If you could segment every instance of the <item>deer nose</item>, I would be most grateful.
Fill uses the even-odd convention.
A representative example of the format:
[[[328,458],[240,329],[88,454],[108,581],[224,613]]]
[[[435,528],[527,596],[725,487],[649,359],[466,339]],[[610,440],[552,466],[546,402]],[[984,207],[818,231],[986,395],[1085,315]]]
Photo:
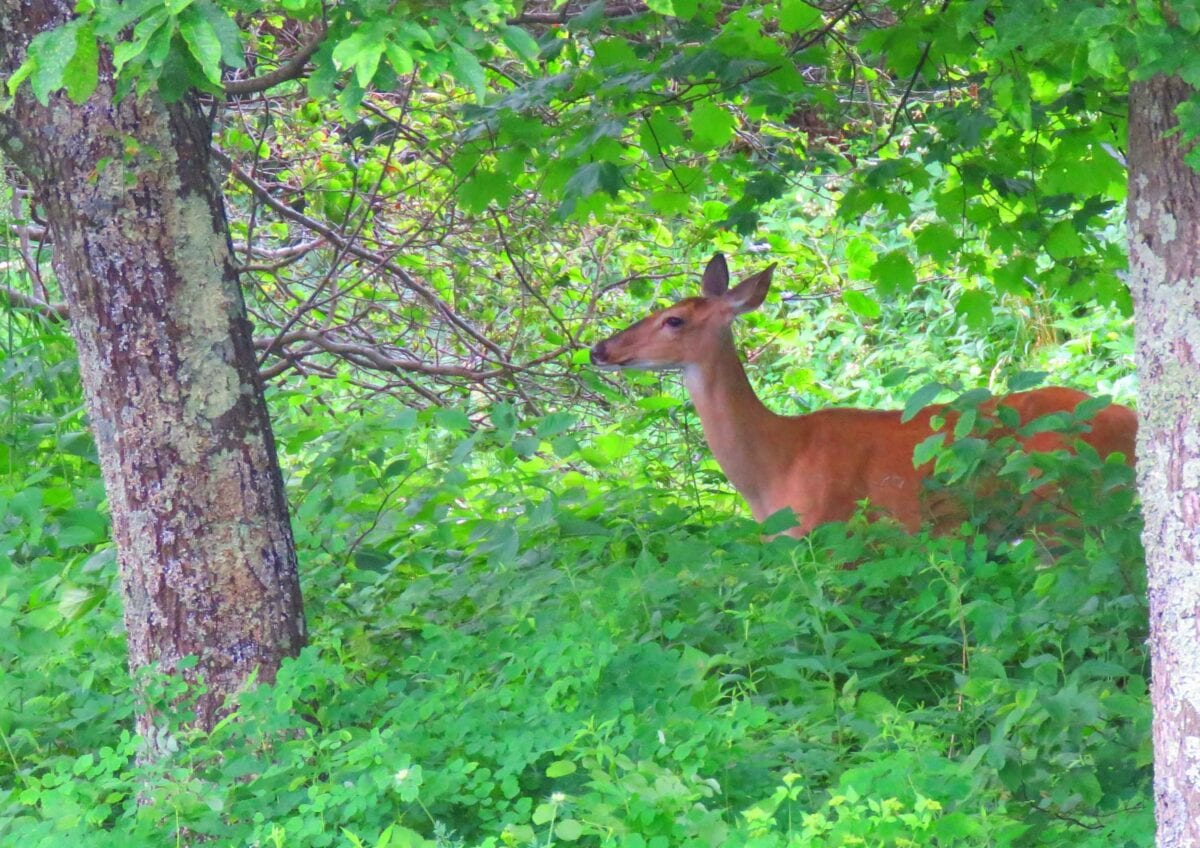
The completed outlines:
[[[590,351],[590,359],[593,364],[605,364],[608,360],[608,356],[606,346],[606,341],[601,341],[592,347]]]

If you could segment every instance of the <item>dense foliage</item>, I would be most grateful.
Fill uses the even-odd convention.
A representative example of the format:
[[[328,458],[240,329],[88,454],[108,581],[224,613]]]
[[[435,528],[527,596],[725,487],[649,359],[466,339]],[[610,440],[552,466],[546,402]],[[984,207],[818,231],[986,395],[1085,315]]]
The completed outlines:
[[[8,86],[84,98],[96,87],[97,46],[114,45],[121,86],[177,97],[189,86],[226,97],[218,110],[217,144],[226,160],[232,225],[267,373],[333,377],[420,403],[487,404],[517,396],[528,411],[549,411],[565,397],[580,399],[570,360],[612,290],[678,273],[716,243],[741,247],[740,232],[784,267],[799,291],[835,287],[858,314],[874,319],[899,298],[920,302],[927,285],[947,286],[961,321],[979,336],[1011,298],[1128,305],[1121,238],[1128,78],[1155,72],[1199,73],[1194,45],[1200,18],[1195,1],[1119,5],[1055,0],[981,3],[809,3],[793,0],[728,4],[710,0],[547,4],[459,0],[446,4],[290,1],[280,5],[204,0],[167,4],[86,2],[72,26],[35,40],[27,64]],[[1192,102],[1179,114],[1183,136],[1200,133],[1200,109]],[[275,85],[255,84],[295,65],[296,56],[310,63]]]
[[[721,3],[699,0],[538,8],[489,3],[141,2],[82,2],[74,25],[40,38],[11,86],[84,99],[95,89],[100,52],[115,44],[121,87],[177,97],[189,86],[228,97],[214,112],[228,207],[293,510],[312,645],[208,735],[187,728],[187,693],[169,681],[143,681],[174,723],[173,759],[139,762],[106,505],[65,328],[50,319],[56,286],[32,211],[12,223],[0,369],[0,842],[30,846],[160,845],[191,835],[234,846],[370,845],[1143,846],[1153,842],[1144,578],[1127,468],[1086,456],[1041,464],[1042,479],[1062,477],[1073,517],[1058,525],[995,528],[1021,483],[1001,488],[954,537],[909,536],[860,522],[764,543],[708,455],[680,387],[656,374],[605,376],[585,368],[586,344],[695,285],[684,277],[720,248],[743,274],[780,261],[776,295],[740,329],[761,395],[778,411],[801,412],[831,404],[898,407],[936,381],[954,390],[1022,385],[1031,371],[1128,402],[1133,393],[1121,233],[1127,74],[1175,69],[1196,79],[1197,4],[993,3]],[[976,464],[1020,473],[1023,461],[958,452],[943,456],[944,482]],[[308,49],[311,73],[260,90],[250,84]],[[1194,136],[1200,109],[1179,116]]]
[[[80,415],[77,379],[61,329],[9,315],[4,352],[0,639],[8,646],[0,676],[0,835],[21,845],[158,845],[181,829],[231,845],[854,845],[1151,845],[1143,576],[1125,468],[1081,458],[1072,473],[1104,476],[1103,496],[1078,498],[1079,523],[1059,529],[1071,544],[1049,556],[1055,538],[909,537],[885,526],[831,526],[807,540],[763,543],[732,498],[712,499],[721,479],[680,444],[678,390],[644,380],[642,412],[608,428],[565,410],[528,421],[504,403],[476,423],[458,410],[417,410],[384,402],[356,412],[354,398],[300,388],[274,392],[272,404],[292,500],[313,644],[269,687],[250,692],[210,736],[178,729],[178,759],[139,765],[101,486]],[[895,325],[869,325],[839,303],[814,303],[792,349],[815,348],[805,386],[862,384],[865,396],[893,391],[870,380],[873,332],[912,334],[914,325],[953,321],[953,305],[932,295]],[[1068,355],[1091,335],[1105,344],[1114,324],[1065,316],[1047,329],[1076,332],[1069,343],[1026,350],[1018,366],[1069,357],[1075,382],[1110,381],[1121,364]],[[934,334],[929,351],[914,344],[906,362],[974,380],[981,359]],[[1032,334],[1028,321],[1013,319],[994,347],[1010,353]],[[164,704],[184,693],[173,720],[186,721],[186,692],[150,681]]]

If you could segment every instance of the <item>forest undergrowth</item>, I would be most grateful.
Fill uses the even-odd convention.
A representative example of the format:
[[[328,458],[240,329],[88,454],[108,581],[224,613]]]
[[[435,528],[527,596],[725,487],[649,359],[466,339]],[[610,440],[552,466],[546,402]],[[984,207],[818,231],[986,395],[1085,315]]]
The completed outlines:
[[[640,411],[608,423],[571,409],[524,421],[515,408],[416,410],[383,401],[363,410],[303,387],[273,390],[270,403],[290,494],[311,642],[272,685],[252,689],[210,735],[186,730],[188,691],[148,676],[140,685],[169,719],[179,753],[164,762],[140,764],[103,489],[84,421],[69,341],[56,327],[13,330],[10,319],[0,404],[0,791],[0,843],[25,846],[162,846],[186,838],[245,846],[604,845],[639,846],[1149,846],[1153,840],[1144,572],[1128,468],[1087,455],[1044,463],[1043,474],[1059,475],[1073,516],[1061,525],[986,537],[987,506],[958,533],[938,538],[859,521],[822,528],[805,540],[764,540],[705,460],[683,410],[645,379]],[[808,387],[833,384],[837,357],[809,367]],[[908,392],[909,371],[886,381],[870,378],[874,393]],[[1102,362],[1091,371],[1093,386],[1106,380]]]

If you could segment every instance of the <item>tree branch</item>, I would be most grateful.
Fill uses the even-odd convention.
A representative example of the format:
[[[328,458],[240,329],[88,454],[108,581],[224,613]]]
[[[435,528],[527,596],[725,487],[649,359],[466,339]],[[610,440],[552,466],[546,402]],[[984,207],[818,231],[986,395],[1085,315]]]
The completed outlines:
[[[69,320],[68,306],[64,303],[51,303],[0,284],[0,299],[4,300],[9,308],[16,309],[26,309],[37,313],[50,320],[57,322]]]
[[[307,62],[319,48],[327,32],[327,26],[323,20],[319,20],[312,38],[306,43],[289,59],[273,71],[258,77],[242,80],[232,80],[225,83],[224,92],[227,97],[239,97],[259,93],[283,82],[299,77],[302,73]]]

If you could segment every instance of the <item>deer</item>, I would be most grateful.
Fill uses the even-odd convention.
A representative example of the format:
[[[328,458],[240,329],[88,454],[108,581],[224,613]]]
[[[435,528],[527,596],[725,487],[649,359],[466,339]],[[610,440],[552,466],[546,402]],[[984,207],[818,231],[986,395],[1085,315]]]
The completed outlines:
[[[752,387],[734,344],[732,325],[737,316],[755,310],[765,301],[777,265],[773,264],[729,287],[729,270],[724,256],[718,252],[708,263],[701,278],[701,293],[656,311],[590,348],[591,363],[604,370],[681,370],[685,388],[698,415],[707,445],[730,483],[744,499],[758,522],[789,507],[798,521],[787,533],[799,539],[821,524],[851,520],[864,500],[870,504],[872,518],[890,517],[912,533],[929,522],[937,533],[950,532],[960,519],[952,510],[938,511],[924,495],[924,481],[932,472],[932,462],[914,466],[914,448],[934,433],[935,416],[942,416],[941,431],[952,429],[954,413],[938,405],[928,406],[906,421],[901,411],[833,407],[793,416],[777,414],[765,406]],[[1111,402],[1089,420],[1080,438],[1104,458],[1116,452],[1133,464],[1137,419],[1133,409]],[[1073,411],[1090,395],[1067,387],[1047,386],[990,399],[980,409],[986,412],[1002,404],[1016,411],[1021,427],[1043,415]],[[1072,450],[1073,436],[1046,431],[1025,436],[1011,432],[1027,453]]]

